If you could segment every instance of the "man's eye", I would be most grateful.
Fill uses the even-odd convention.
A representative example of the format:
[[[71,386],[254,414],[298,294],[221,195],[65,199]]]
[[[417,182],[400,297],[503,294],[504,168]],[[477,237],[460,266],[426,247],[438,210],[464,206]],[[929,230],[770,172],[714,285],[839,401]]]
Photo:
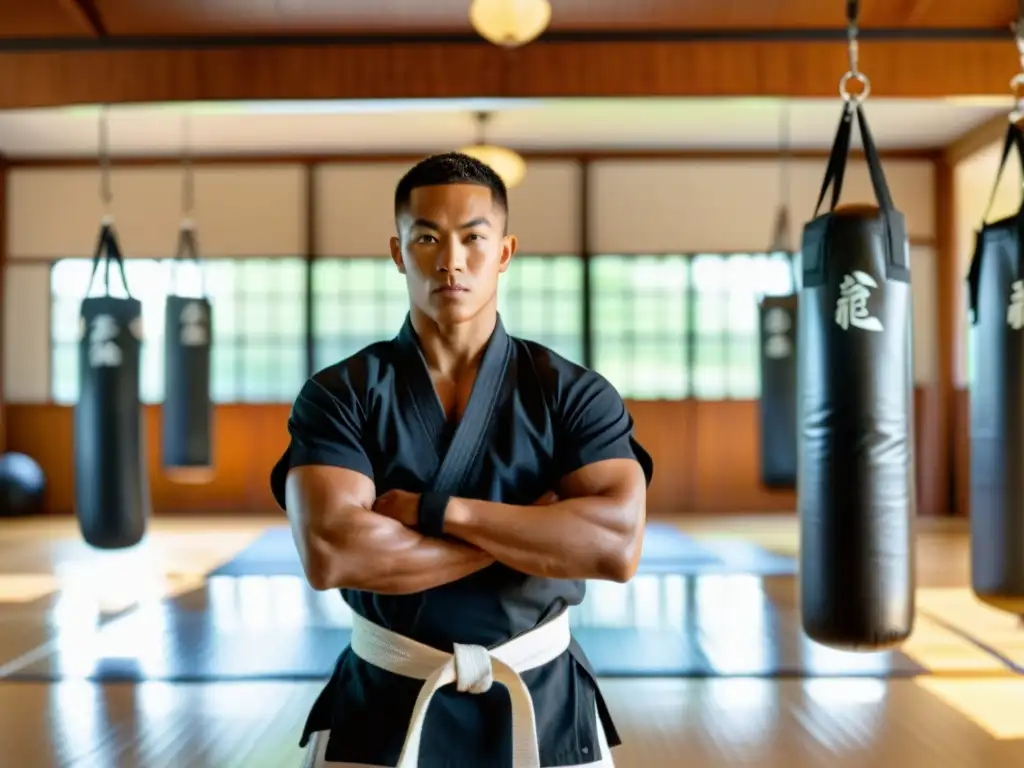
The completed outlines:
[[[422,235],[417,238],[417,242],[420,243],[427,244],[431,243],[436,242],[436,238],[432,235]]]

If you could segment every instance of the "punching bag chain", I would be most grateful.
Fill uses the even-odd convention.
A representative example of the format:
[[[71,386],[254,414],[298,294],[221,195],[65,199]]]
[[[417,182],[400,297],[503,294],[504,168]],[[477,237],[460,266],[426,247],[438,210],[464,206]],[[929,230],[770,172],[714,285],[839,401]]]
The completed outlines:
[[[859,53],[858,32],[859,0],[847,0],[846,5],[849,69],[842,77],[839,84],[839,93],[845,102],[859,104],[866,100],[870,92],[870,82],[867,76],[859,70]],[[861,83],[861,89],[856,93],[850,93],[848,86],[851,80]]]
[[[100,107],[98,130],[98,150],[100,165],[100,194],[104,210],[104,220],[108,222],[111,218],[112,193],[110,179],[110,158],[108,112],[108,106],[104,104]]]
[[[181,154],[183,174],[182,203],[182,214],[184,222],[190,222],[194,205],[194,182],[190,148],[191,144],[191,126],[189,113],[186,109],[182,115],[182,150]]]

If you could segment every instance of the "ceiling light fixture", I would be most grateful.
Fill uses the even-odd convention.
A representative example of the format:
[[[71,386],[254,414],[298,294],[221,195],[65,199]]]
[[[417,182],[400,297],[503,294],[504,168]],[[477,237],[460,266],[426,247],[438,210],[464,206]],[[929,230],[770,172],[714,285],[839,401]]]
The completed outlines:
[[[478,34],[493,44],[508,48],[518,47],[534,40],[546,30],[551,20],[552,10],[549,0],[472,0],[469,11],[470,22]]]
[[[519,185],[526,176],[526,163],[523,157],[513,150],[488,143],[485,138],[485,132],[486,124],[490,117],[490,113],[480,112],[475,115],[478,132],[478,141],[473,145],[458,150],[462,153],[473,157],[489,166],[502,180],[509,189]]]

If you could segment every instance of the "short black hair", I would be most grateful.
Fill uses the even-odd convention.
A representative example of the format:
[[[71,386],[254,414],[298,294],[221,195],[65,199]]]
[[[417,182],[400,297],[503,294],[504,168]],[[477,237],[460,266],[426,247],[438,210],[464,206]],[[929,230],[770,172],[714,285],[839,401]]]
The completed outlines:
[[[508,195],[506,186],[496,172],[488,165],[468,155],[456,151],[428,156],[415,165],[401,178],[396,186],[394,203],[396,219],[409,205],[412,191],[419,187],[457,184],[474,184],[489,188],[495,203],[508,214]]]

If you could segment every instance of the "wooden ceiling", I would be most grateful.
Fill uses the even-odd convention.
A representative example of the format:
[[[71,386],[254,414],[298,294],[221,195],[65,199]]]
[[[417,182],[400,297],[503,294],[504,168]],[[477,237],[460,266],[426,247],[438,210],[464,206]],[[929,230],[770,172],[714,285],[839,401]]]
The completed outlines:
[[[845,0],[554,0],[552,29],[538,41],[509,52],[477,37],[467,22],[470,0],[0,0],[0,109],[81,104],[207,100],[639,97],[838,97],[836,84],[849,65],[844,40]],[[872,95],[882,98],[1009,97],[1008,80],[1022,69],[1009,27],[1019,8],[1016,0],[861,0],[861,67],[872,79]],[[304,40],[311,35],[335,39]]]
[[[0,4],[0,38],[59,38],[76,37],[322,34],[338,35],[472,33],[466,17],[470,0],[3,0]],[[842,27],[844,23],[844,0],[553,0],[552,32],[720,30],[739,29],[806,29]],[[864,28],[1004,29],[1017,14],[1017,1],[1009,0],[862,0],[861,23]]]

